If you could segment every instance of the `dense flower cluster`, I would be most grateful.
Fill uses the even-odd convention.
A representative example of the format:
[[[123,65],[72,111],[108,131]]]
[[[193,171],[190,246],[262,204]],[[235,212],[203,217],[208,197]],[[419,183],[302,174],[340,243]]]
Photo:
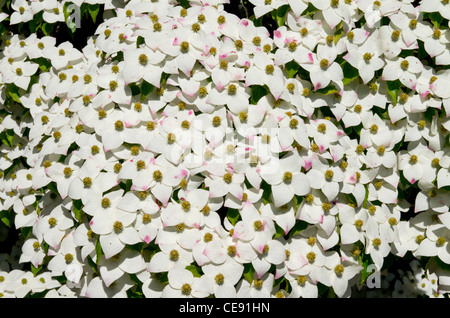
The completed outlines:
[[[46,23],[65,22],[64,6],[68,3],[104,5],[104,19],[82,51],[52,36],[3,34],[1,64],[1,177],[0,206],[2,221],[20,231],[15,260],[6,254],[0,269],[0,296],[21,297],[34,294],[49,297],[261,297],[316,297],[333,294],[347,298],[359,289],[371,273],[384,271],[383,287],[391,281],[395,288],[368,290],[368,295],[445,297],[449,289],[450,244],[450,161],[449,142],[450,120],[450,56],[450,1],[372,0],[249,0],[254,6],[254,19],[241,18],[223,9],[227,1],[214,0],[168,1],[38,1],[12,0],[12,15],[1,14],[12,25],[30,22],[39,11]],[[411,259],[411,267],[393,281],[386,261],[397,258]],[[272,32],[260,22],[270,14],[279,24]]]

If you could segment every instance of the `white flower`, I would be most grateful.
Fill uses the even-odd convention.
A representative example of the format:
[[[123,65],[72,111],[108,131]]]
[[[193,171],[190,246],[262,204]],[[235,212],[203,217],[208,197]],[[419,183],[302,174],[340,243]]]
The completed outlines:
[[[339,64],[334,61],[337,56],[337,52],[332,48],[330,48],[326,45],[320,45],[320,43],[317,47],[317,53],[308,53],[310,63],[302,63],[301,66],[309,71],[311,80],[315,90],[326,87],[332,82],[336,85],[340,92],[343,87],[342,80],[344,76],[343,72]]]
[[[336,0],[327,1],[329,0],[312,0],[311,2],[315,7],[321,11],[328,25],[333,29],[342,21],[346,23],[350,23],[351,18],[350,13],[347,6],[343,1]]]
[[[35,225],[33,232],[38,240],[42,239],[51,247],[56,250],[57,250],[63,238],[70,230],[74,223],[73,219],[68,208],[62,205],[58,205],[52,209],[49,214],[42,216]]]
[[[450,17],[450,10],[447,2],[445,1],[434,0],[430,0],[428,1],[421,1],[420,3],[420,7],[423,13],[424,12],[431,12],[429,13],[435,12],[439,12],[441,16],[445,18],[445,19],[449,19]]]
[[[368,220],[367,210],[360,208],[358,210],[348,205],[342,204],[338,204],[339,214],[339,219],[342,224],[340,229],[341,243],[344,244],[350,244],[355,243],[359,241],[365,244],[365,232],[367,225],[367,218]]]
[[[146,269],[146,263],[143,258],[138,251],[134,251],[126,248],[124,250],[116,254],[110,258],[103,258],[100,260],[98,265],[100,274],[104,283],[106,287],[108,287],[124,275],[129,274],[136,274]]]
[[[73,235],[73,231],[66,235],[62,241],[58,250],[48,252],[49,255],[53,256],[48,264],[48,268],[52,273],[53,276],[60,276],[65,274],[68,280],[76,284],[79,283],[81,276],[83,272],[83,264],[79,256],[79,251],[74,243]]]
[[[261,278],[257,278],[254,274],[253,280],[250,282],[244,279],[239,282],[236,288],[237,290],[237,298],[270,298],[273,286],[274,279],[274,275],[270,273],[266,273]]]
[[[11,18],[10,23],[13,24],[17,24],[23,22],[27,22],[33,19],[34,14],[31,6],[30,3],[24,0],[18,0],[11,3],[11,7],[14,11],[11,15],[10,20]]]
[[[21,88],[27,91],[31,78],[31,76],[35,74],[37,70],[39,65],[35,63],[28,61],[11,61],[6,64],[3,59],[2,64],[2,71],[3,79],[4,83],[12,83]],[[7,66],[4,70],[3,68],[3,67]]]
[[[362,266],[353,264],[349,262],[342,261],[340,255],[334,251],[326,256],[326,262],[322,270],[322,275],[320,279],[321,282],[326,285],[332,287],[334,291],[338,297],[344,297],[349,287],[349,281],[362,270]]]
[[[43,54],[45,56],[51,60],[52,65],[56,70],[60,70],[69,65],[78,64],[76,63],[81,62],[83,55],[78,49],[74,48],[73,44],[67,41],[57,46],[50,46],[44,49]]]
[[[423,65],[419,59],[413,56],[409,56],[405,58],[398,58],[391,61],[387,60],[387,64],[383,69],[382,78],[383,80],[392,81],[399,79],[402,84],[414,91],[417,84],[418,78],[423,69]]]
[[[263,0],[251,0],[250,2],[255,6],[254,10],[255,16],[257,19],[271,11],[278,9],[281,6],[287,3],[287,0],[269,0],[271,1]]]
[[[46,254],[43,249],[42,242],[40,242],[35,238],[28,238],[24,243],[22,247],[22,253],[19,260],[19,263],[30,262],[36,268],[38,268],[43,262],[44,258]]]
[[[179,268],[173,268],[168,271],[168,277],[169,283],[163,290],[161,297],[164,298],[202,298],[207,297],[209,293],[205,278],[201,277],[196,277],[189,271],[185,269]]]
[[[271,93],[276,99],[280,98],[283,92],[285,79],[283,75],[282,70],[279,66],[275,65],[272,59],[264,53],[259,51],[256,51],[253,56],[252,63],[245,73],[245,86],[258,85],[267,85]]]
[[[354,67],[358,69],[361,78],[366,85],[374,76],[376,71],[384,67],[385,63],[380,57],[381,53],[378,47],[377,40],[370,37],[362,45],[358,46],[353,44],[349,44],[347,53],[343,58]],[[373,33],[371,36],[376,37]]]
[[[210,293],[213,294],[217,298],[236,298],[237,293],[234,286],[241,280],[242,274],[244,270],[244,266],[232,260],[229,260],[224,263],[219,265],[213,264],[212,263],[203,265],[202,270],[204,274],[210,281],[209,283],[210,287]]]
[[[365,253],[370,255],[378,271],[382,268],[384,262],[384,258],[390,253],[391,249],[388,239],[388,235],[385,227],[381,227],[377,222],[369,221],[366,228],[366,238],[365,249]]]
[[[310,189],[310,182],[304,173],[300,171],[302,164],[302,159],[294,153],[294,154],[284,157],[280,160],[277,168],[268,166],[261,167],[261,176],[272,188],[272,196],[276,207],[279,207],[291,201],[294,195],[304,195],[308,193]]]
[[[427,228],[426,232],[426,236],[424,240],[420,244],[418,248],[415,253],[415,255],[420,256],[438,256],[440,260],[448,264],[450,263],[450,254],[447,247],[449,238],[449,229],[445,226],[441,224],[436,224]]]

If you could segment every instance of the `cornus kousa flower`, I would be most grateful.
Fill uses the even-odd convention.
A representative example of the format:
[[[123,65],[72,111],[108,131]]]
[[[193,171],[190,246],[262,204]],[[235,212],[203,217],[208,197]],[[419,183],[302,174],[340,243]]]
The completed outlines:
[[[274,169],[274,167],[266,166],[261,167],[261,175],[264,181],[266,181],[272,188],[272,195],[274,200],[275,206],[279,207],[291,201],[294,195],[304,195],[308,193],[310,189],[310,182],[304,173],[300,171],[302,164],[302,159],[297,155],[293,155],[280,159],[277,169]]]
[[[374,76],[376,71],[384,67],[385,63],[380,57],[381,53],[376,40],[372,34],[363,44],[359,46],[355,45],[348,45],[347,48],[348,49],[347,53],[343,58],[354,67],[358,69],[359,75],[363,81],[364,84],[367,84]]]
[[[310,63],[301,63],[302,67],[309,71],[311,80],[314,86],[315,90],[326,87],[332,82],[341,90],[343,86],[341,82],[344,77],[343,71],[339,65],[334,61],[337,54],[331,49],[324,45],[317,45],[317,53],[308,53],[308,56]]]
[[[385,80],[391,81],[399,79],[402,84],[409,88],[414,90],[417,84],[418,76],[419,78],[421,71],[422,73],[423,66],[419,59],[413,56],[410,56],[405,58],[399,58],[391,62],[387,60],[387,64],[383,71],[382,78]]]

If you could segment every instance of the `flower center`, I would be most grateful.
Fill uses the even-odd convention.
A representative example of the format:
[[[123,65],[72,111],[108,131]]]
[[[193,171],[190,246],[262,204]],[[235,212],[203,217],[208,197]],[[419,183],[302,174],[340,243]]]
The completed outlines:
[[[236,94],[237,89],[236,85],[232,84],[231,83],[228,87],[227,91],[228,93],[228,95],[232,96]]]
[[[146,54],[140,54],[139,59],[139,63],[142,65],[146,65],[148,61],[148,58]]]
[[[169,133],[167,136],[167,140],[168,144],[173,144],[176,140],[176,135],[172,133]]]
[[[292,172],[288,171],[286,171],[283,175],[283,181],[286,183],[290,183],[292,180],[293,176]]]
[[[400,36],[400,31],[396,30],[394,30],[391,35],[391,39],[395,42],[398,41],[398,40]]]
[[[296,43],[298,42],[292,41],[288,44],[288,47],[289,51],[294,52],[297,48],[298,44]]]
[[[180,45],[180,51],[183,53],[187,53],[189,50],[189,42],[185,41],[183,41]]]
[[[372,58],[372,54],[368,52],[366,52],[363,56],[364,60],[367,62],[369,62]]]
[[[446,243],[446,239],[443,237],[439,237],[436,242],[436,243],[438,246],[442,246]]]
[[[329,62],[327,59],[322,59],[320,62],[320,67],[324,70],[326,70],[328,68]]]
[[[381,156],[384,155],[385,151],[385,147],[383,146],[379,146],[377,149],[378,156],[379,155]]]
[[[392,218],[389,218],[388,223],[389,221],[389,224],[393,226],[397,224],[397,219],[394,218],[394,217],[390,217]]]
[[[325,174],[325,178],[327,181],[331,181],[333,179],[334,173],[332,170],[326,170]]]
[[[247,112],[243,112],[245,111],[239,113],[239,120],[243,123],[247,121],[248,116]]]
[[[123,226],[122,222],[118,221],[115,221],[113,225],[113,229],[116,234],[118,234],[122,232],[123,230]]]
[[[163,177],[161,171],[159,170],[157,170],[153,172],[153,179],[157,182],[161,182],[162,178]]]
[[[183,201],[181,205],[182,209],[186,212],[187,212],[191,209],[191,205],[189,201]]]
[[[401,68],[405,71],[407,70],[409,66],[409,62],[407,60],[403,60],[400,64]]]
[[[361,220],[360,219],[356,220],[354,224],[356,228],[361,229],[364,224],[365,223]]]
[[[322,123],[318,125],[317,130],[320,133],[326,133],[327,128],[326,124]]]
[[[203,87],[200,87],[198,91],[199,97],[203,98],[204,96],[205,98],[208,92],[206,87],[202,86]]]
[[[270,64],[266,66],[265,69],[266,74],[270,75],[273,74],[273,73],[275,69],[273,65]]]
[[[103,198],[101,201],[101,206],[106,209],[107,207],[108,209],[111,205],[111,202],[109,198]]]
[[[52,227],[56,226],[57,222],[57,221],[54,217],[50,217],[52,218],[49,218],[48,223],[50,227]]]
[[[253,287],[258,290],[262,289],[263,285],[263,280],[261,279],[257,279],[253,280]]]
[[[437,40],[438,39],[440,39],[441,35],[441,31],[439,29],[435,29],[433,32],[433,33],[432,37]]]
[[[223,176],[223,180],[227,183],[228,183],[228,184],[232,182],[232,175],[231,173],[227,173]]]
[[[221,117],[217,116],[214,116],[212,121],[212,125],[215,127],[219,127],[221,124]]]
[[[298,121],[296,118],[292,118],[289,123],[289,127],[292,129],[298,128],[297,127],[299,122]]]
[[[382,239],[376,238],[374,239],[373,239],[372,243],[375,248],[378,248],[381,244],[382,243],[381,240]]]
[[[147,224],[151,222],[152,218],[150,214],[146,213],[142,215],[142,222],[145,224]]]
[[[341,264],[339,264],[335,266],[334,270],[336,274],[337,275],[339,276],[343,274],[344,270],[344,266]]]
[[[171,250],[169,254],[169,257],[171,261],[177,261],[179,258],[179,252],[176,250]]]
[[[82,181],[85,188],[90,188],[90,187],[92,184],[92,179],[89,177],[85,177]]]
[[[306,257],[307,259],[310,263],[314,262],[315,258],[316,258],[316,254],[315,253],[311,251],[312,252],[307,253]]]

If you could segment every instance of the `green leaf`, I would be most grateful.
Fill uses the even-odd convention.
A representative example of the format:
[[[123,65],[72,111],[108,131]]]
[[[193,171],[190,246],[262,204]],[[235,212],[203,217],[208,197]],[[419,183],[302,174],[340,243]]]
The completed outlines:
[[[276,232],[275,233],[273,236],[273,239],[280,237],[282,237],[286,234],[284,230],[277,224],[275,222],[274,226],[275,225]]]
[[[83,205],[81,200],[73,200],[73,205],[72,203],[73,209],[73,211],[76,218],[80,224],[82,221],[84,212],[82,210]]]
[[[363,285],[367,279],[372,273],[372,271],[368,271],[368,267],[373,263],[371,259],[370,255],[362,253],[360,256],[360,264],[363,268],[360,273],[361,275],[360,281],[360,285]]]
[[[100,5],[98,4],[91,4],[88,6],[88,10],[93,22],[96,23],[96,19],[100,9]]]
[[[187,0],[178,0],[178,2],[182,7],[187,9],[188,8],[190,7],[190,2]]]
[[[301,220],[297,220],[294,226],[290,231],[288,234],[290,238],[291,237],[292,237],[299,233],[307,228],[309,224],[306,222]]]
[[[443,18],[439,12],[432,12],[428,14],[428,17],[434,26],[434,27],[439,28],[444,19]],[[425,18],[425,13],[424,16]]]
[[[95,248],[97,259],[97,265],[104,254],[101,246],[99,238],[98,238],[96,243]]]
[[[344,75],[343,84],[346,85],[353,81],[359,77],[359,74],[358,69],[354,68],[353,66],[346,62],[345,62],[341,65]]]
[[[0,134],[0,138],[3,144],[10,147],[13,147],[13,142],[15,134],[13,129],[9,129],[2,131]]]
[[[136,47],[138,48],[143,44],[145,44],[145,38],[141,36],[138,36],[137,40],[136,41]]]
[[[12,220],[12,216],[10,212],[11,211],[5,210],[1,211],[0,212],[0,219],[7,227],[11,228]]]
[[[43,32],[45,36],[50,36],[52,35],[53,27],[54,25],[50,23],[43,23],[41,29]]]
[[[53,182],[50,182],[47,186],[48,189],[53,193],[59,197],[60,197],[59,191],[58,191],[57,187],[56,182],[52,181]]]
[[[87,262],[89,266],[93,269],[94,273],[96,273],[98,275],[99,273],[97,264],[95,263],[90,255],[88,255],[87,258]]]
[[[14,84],[7,84],[6,87],[6,95],[8,96],[14,101],[21,104],[20,97],[20,92],[19,87],[18,87]]]
[[[227,217],[230,222],[233,226],[240,220],[240,214],[238,210],[229,208],[227,211]]]
[[[146,98],[153,90],[155,88],[154,85],[153,85],[149,83],[144,80],[141,85],[140,91],[141,95],[141,100],[145,100]]]
[[[333,84],[331,84],[326,87],[321,89],[316,90],[316,92],[321,94],[326,95],[332,94],[339,93],[339,92]]]
[[[288,78],[294,78],[297,73],[298,72],[300,67],[299,64],[294,61],[291,61],[285,64],[285,69]]]
[[[185,267],[185,269],[189,270],[193,275],[195,277],[201,277],[203,274],[201,267],[197,266],[199,265],[192,264]]]
[[[311,3],[309,3],[307,8],[305,9],[301,15],[302,16],[310,16],[314,15],[317,10],[318,12],[318,9]]]
[[[250,284],[253,280],[254,274],[255,273],[255,269],[254,269],[252,264],[250,263],[245,263],[244,266],[243,276]]]
[[[36,277],[36,276],[43,267],[43,265],[42,264],[37,267],[37,268],[33,266],[35,265],[31,264],[31,270],[34,276]]]
[[[25,239],[26,239],[31,235],[33,228],[34,227],[31,226],[27,227],[22,227],[21,229],[21,233],[24,238]]]
[[[288,4],[280,7],[276,10],[273,10],[272,13],[272,17],[277,23],[277,24],[279,27],[284,25],[287,13],[289,11],[290,7]]]
[[[397,103],[398,97],[402,83],[398,80],[395,81],[386,81],[387,85],[388,93],[392,100],[394,107]]]
[[[450,264],[448,264],[444,262],[437,256],[436,257],[435,255],[434,260],[438,265],[441,268],[446,271],[450,272]]]
[[[127,85],[129,86],[127,87],[130,87],[132,94],[132,96],[140,95],[141,91],[139,87],[136,83],[131,83]]]
[[[257,103],[259,100],[261,98],[266,95],[267,95],[268,91],[264,86],[257,85],[253,85],[251,88],[251,94],[250,103],[253,104],[257,104]]]

